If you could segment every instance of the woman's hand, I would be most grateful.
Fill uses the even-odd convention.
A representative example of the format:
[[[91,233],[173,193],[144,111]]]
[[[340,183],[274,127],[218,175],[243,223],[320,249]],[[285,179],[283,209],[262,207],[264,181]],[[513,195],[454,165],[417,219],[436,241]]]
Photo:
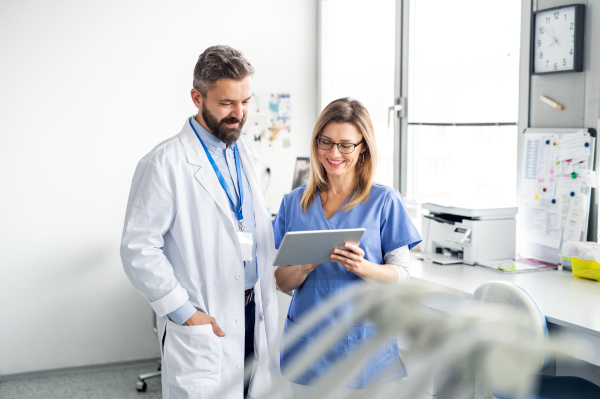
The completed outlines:
[[[349,243],[345,243],[345,247],[349,250],[343,250],[336,247],[333,252],[330,256],[333,261],[337,262],[346,268],[346,270],[354,273],[362,277],[361,274],[364,273],[364,270],[367,265],[368,261],[364,259],[365,252],[357,245]]]
[[[385,264],[377,264],[364,259],[365,252],[357,245],[349,243],[345,243],[345,247],[349,250],[343,250],[336,248],[330,256],[333,261],[339,263],[347,270],[366,280],[384,282],[398,282],[398,274],[393,266]]]

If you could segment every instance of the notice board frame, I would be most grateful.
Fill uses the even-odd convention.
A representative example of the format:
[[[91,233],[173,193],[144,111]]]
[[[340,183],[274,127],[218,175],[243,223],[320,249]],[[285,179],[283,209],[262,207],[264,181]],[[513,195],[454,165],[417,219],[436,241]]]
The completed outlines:
[[[527,234],[527,228],[524,224],[528,222],[524,217],[522,210],[525,210],[525,204],[531,194],[536,189],[533,186],[537,185],[537,176],[533,180],[529,174],[531,170],[531,165],[527,165],[529,156],[528,151],[528,146],[537,139],[550,135],[555,135],[559,140],[566,135],[575,133],[583,130],[590,134],[591,138],[590,147],[590,154],[587,160],[587,170],[595,170],[595,164],[596,130],[592,128],[528,128],[523,131],[524,137],[522,143],[520,164],[518,201],[519,209],[519,213],[517,216],[517,238],[519,257],[524,258],[533,258],[543,261],[558,264],[560,256],[560,249],[562,246],[564,229],[561,229],[561,235],[560,244],[558,248],[541,244]],[[579,241],[586,241],[588,229],[590,211],[593,189],[586,187],[580,189],[577,195],[582,194],[588,195],[584,205],[584,209],[585,217],[583,223],[583,227],[579,237]]]

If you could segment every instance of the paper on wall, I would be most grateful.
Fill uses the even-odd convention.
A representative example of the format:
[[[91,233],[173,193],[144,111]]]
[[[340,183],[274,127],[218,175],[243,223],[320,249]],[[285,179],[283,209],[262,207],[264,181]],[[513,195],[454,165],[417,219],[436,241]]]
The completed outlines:
[[[583,194],[578,194],[571,199],[569,211],[565,224],[564,237],[564,241],[579,241],[581,234],[585,217],[585,213],[584,204],[587,196]]]
[[[564,195],[560,198],[559,203],[559,207],[560,211],[559,216],[559,225],[560,229],[564,229],[565,228],[567,219],[569,214],[569,210],[571,205],[571,196],[569,195]]]
[[[527,138],[525,146],[525,165],[523,169],[523,178],[526,179],[533,180],[537,178],[538,158],[539,153],[540,139]]]
[[[531,242],[557,249],[561,246],[562,231],[560,228],[559,207],[541,206],[537,206],[529,203],[522,206],[520,210],[522,225],[526,227],[527,236],[530,237]]]
[[[596,187],[596,182],[597,180],[595,171],[591,170],[583,169],[585,170],[579,170],[578,172],[577,179],[581,181],[582,186],[591,188]]]
[[[556,156],[557,160],[562,160],[578,158],[589,158],[591,151],[591,135],[584,130],[580,130],[575,133],[563,136],[563,138],[557,141],[556,148]]]
[[[568,195],[575,193],[581,190],[582,186],[582,181],[579,179],[573,179],[571,175],[561,175],[556,178],[556,192],[557,196]]]
[[[537,161],[537,173],[536,192],[537,198],[552,198],[555,194],[555,173],[554,169],[555,165],[555,156],[558,140],[555,135],[549,135],[539,140],[539,145]]]

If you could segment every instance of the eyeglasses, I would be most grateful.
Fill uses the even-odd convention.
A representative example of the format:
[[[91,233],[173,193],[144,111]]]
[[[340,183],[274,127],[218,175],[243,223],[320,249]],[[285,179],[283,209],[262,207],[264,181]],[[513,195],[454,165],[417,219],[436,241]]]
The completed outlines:
[[[340,143],[336,143],[330,140],[325,138],[317,137],[316,139],[317,145],[320,149],[325,150],[331,150],[335,144],[338,148],[341,153],[348,154],[354,152],[355,148],[360,145],[364,142],[364,138],[360,142],[356,144],[344,142]]]

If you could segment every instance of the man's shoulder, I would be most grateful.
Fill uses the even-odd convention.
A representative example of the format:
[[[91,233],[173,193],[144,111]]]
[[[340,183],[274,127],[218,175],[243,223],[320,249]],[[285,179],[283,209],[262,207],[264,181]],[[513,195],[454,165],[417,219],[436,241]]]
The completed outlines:
[[[163,141],[158,144],[147,153],[142,159],[144,160],[151,161],[157,163],[161,163],[167,161],[173,161],[181,159],[181,152],[184,151],[183,146],[181,142],[181,136],[182,132],[181,132]]]

